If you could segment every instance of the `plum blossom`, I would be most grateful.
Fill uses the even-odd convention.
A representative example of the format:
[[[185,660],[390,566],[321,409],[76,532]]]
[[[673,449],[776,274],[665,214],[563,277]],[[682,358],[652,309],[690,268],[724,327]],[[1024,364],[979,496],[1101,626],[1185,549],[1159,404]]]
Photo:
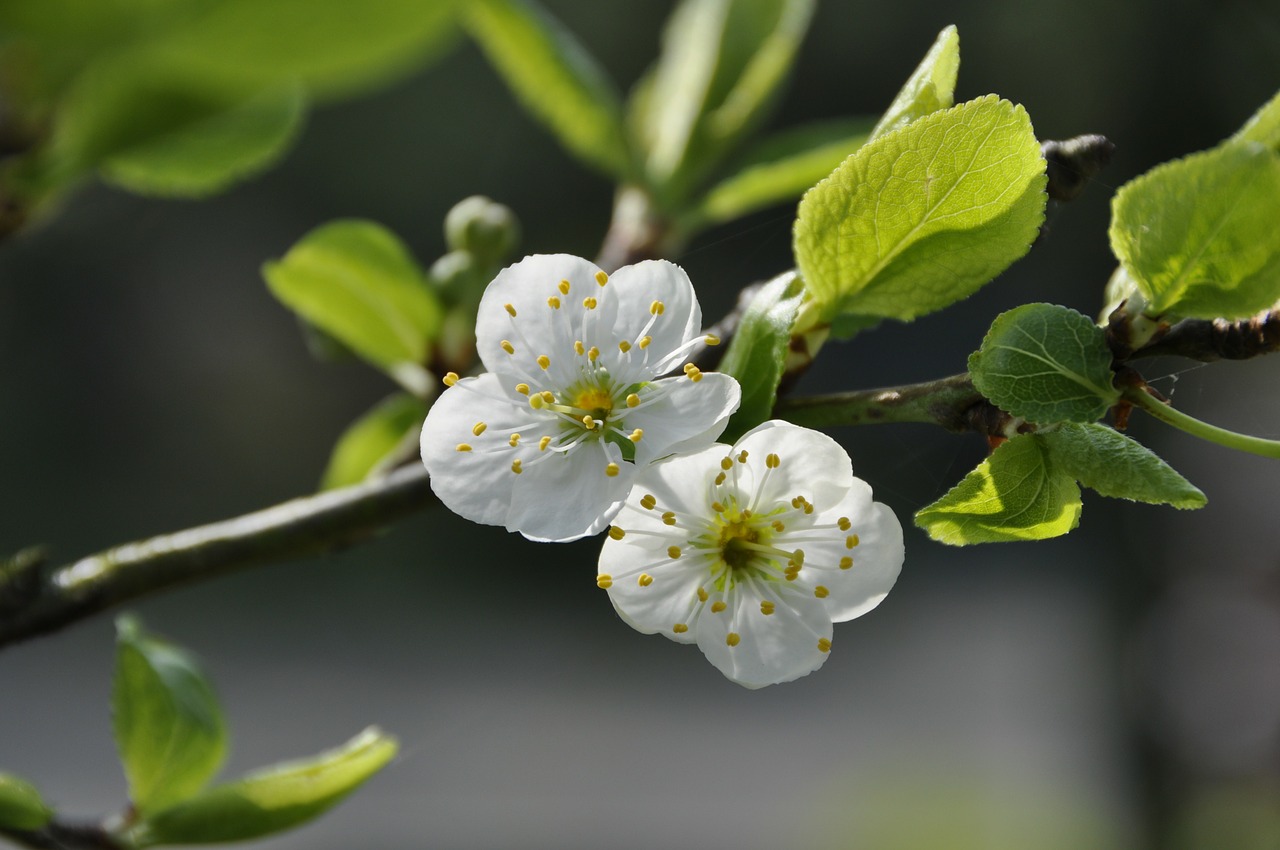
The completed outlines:
[[[712,445],[739,404],[740,388],[732,376],[702,372],[690,362],[675,377],[661,377],[677,369],[695,346],[719,341],[701,332],[701,312],[690,281],[680,266],[658,260],[641,262],[608,275],[587,260],[560,254],[531,256],[503,270],[488,286],[477,311],[477,351],[487,372],[476,377],[445,376],[446,390],[430,409],[421,434],[422,455],[435,493],[453,512],[478,523],[500,525],[537,541],[566,541],[601,532],[621,508],[637,472],[663,456]]]
[[[596,585],[605,589],[621,618],[642,633],[660,633],[679,643],[696,643],[710,662],[728,678],[751,689],[792,680],[821,667],[832,646],[833,623],[854,619],[876,607],[894,585],[904,558],[902,525],[885,505],[872,501],[871,487],[854,476],[848,454],[829,436],[784,422],[770,420],[747,433],[731,447],[720,444],[658,462],[640,474],[602,549]]]

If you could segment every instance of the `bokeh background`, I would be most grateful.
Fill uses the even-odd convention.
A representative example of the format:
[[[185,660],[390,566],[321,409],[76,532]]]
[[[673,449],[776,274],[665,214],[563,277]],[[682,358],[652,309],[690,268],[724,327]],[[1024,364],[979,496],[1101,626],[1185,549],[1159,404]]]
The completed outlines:
[[[322,750],[374,721],[402,738],[402,755],[362,791],[314,826],[262,844],[274,848],[934,848],[1200,848],[1280,846],[1280,476],[1274,462],[1231,454],[1136,417],[1131,430],[1209,494],[1209,507],[1189,514],[1086,496],[1082,528],[1059,541],[950,550],[908,529],[907,561],[897,588],[875,613],[837,628],[833,656],[817,675],[753,693],[727,682],[694,651],[622,625],[593,581],[597,542],[541,547],[435,510],[403,522],[374,543],[328,557],[262,568],[164,594],[131,607],[149,626],[198,652],[216,682],[234,734],[229,773]],[[150,201],[98,186],[77,193],[56,217],[0,245],[0,552],[44,542],[60,562],[118,543],[245,512],[312,490],[336,436],[392,386],[369,368],[313,361],[290,314],[269,296],[258,270],[314,226],[337,217],[369,217],[393,227],[426,265],[443,253],[442,216],[461,197],[480,192],[511,205],[524,222],[523,252],[595,253],[607,222],[613,188],[573,162],[521,111],[474,47],[464,42],[434,66],[376,94],[316,111],[296,149],[273,171],[209,202]],[[1047,240],[980,294],[946,312],[828,347],[800,391],[881,386],[957,373],[998,311],[1041,299],[1096,313],[1112,265],[1105,233],[1113,188],[1161,161],[1212,145],[1232,132],[1280,86],[1280,5],[1273,2],[1171,0],[874,4],[825,0],[772,126],[882,110],[943,26],[957,23],[963,44],[958,100],[995,91],[1026,106],[1042,139],[1098,131],[1117,143],[1116,159],[1079,200],[1054,212]],[[125,792],[110,736],[111,617],[101,616],[51,637],[0,651],[0,767],[27,777],[66,812],[88,816],[120,808]],[[838,431],[860,473],[905,522],[982,458],[982,442],[919,425]],[[1280,362],[1198,365],[1152,362],[1146,374],[1184,409],[1227,427],[1280,438]],[[742,285],[789,268],[791,206],[710,231],[677,259],[691,274],[709,317],[724,312]],[[588,44],[623,89],[652,61],[670,2],[546,0],[546,5]]]

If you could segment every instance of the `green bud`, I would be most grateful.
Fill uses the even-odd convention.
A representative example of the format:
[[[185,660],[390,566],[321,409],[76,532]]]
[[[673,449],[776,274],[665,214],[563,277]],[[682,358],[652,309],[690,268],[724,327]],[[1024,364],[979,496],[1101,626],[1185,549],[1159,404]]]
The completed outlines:
[[[452,251],[466,251],[471,253],[483,264],[498,264],[515,249],[519,241],[520,231],[518,220],[510,209],[483,196],[471,196],[457,203],[445,217],[445,233],[446,243]]]
[[[23,830],[35,830],[44,826],[52,819],[52,814],[34,787],[24,780],[9,774],[0,772],[0,828]]]

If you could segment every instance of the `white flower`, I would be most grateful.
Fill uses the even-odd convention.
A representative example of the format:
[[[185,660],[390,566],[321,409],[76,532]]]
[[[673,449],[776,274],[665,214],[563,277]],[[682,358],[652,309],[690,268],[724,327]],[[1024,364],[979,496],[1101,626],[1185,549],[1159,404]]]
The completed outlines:
[[[667,455],[712,444],[739,405],[740,389],[732,376],[701,371],[689,363],[679,377],[659,378],[677,367],[693,346],[718,339],[701,335],[701,312],[688,277],[676,264],[650,260],[620,269],[611,277],[584,259],[562,254],[531,256],[503,270],[488,287],[478,307],[476,334],[478,353],[488,373],[472,378],[445,377],[448,388],[433,405],[422,428],[421,449],[434,492],[454,512],[478,523],[502,525],[533,540],[566,541],[601,532],[621,507],[637,470]]]
[[[727,678],[751,688],[793,680],[820,667],[831,647],[832,623],[853,619],[876,607],[896,582],[904,556],[902,527],[887,506],[872,501],[870,486],[853,475],[849,457],[836,442],[822,433],[772,420],[748,432],[732,447],[719,444],[657,463],[642,474],[604,543],[597,580],[623,619],[642,633],[660,633],[677,642],[694,643]]]

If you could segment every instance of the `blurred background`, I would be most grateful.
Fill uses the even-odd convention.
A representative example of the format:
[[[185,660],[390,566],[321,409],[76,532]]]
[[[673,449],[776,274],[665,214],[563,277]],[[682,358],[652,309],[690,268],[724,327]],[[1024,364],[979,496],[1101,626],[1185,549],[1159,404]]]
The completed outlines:
[[[878,848],[1280,848],[1280,480],[1274,463],[1214,448],[1135,415],[1131,430],[1209,495],[1209,507],[1191,514],[1086,496],[1082,527],[1062,540],[950,550],[908,528],[906,567],[881,609],[836,629],[834,653],[818,674],[753,693],[725,681],[695,650],[626,628],[594,585],[596,541],[545,547],[433,510],[401,523],[375,542],[329,557],[262,568],[164,594],[132,606],[148,626],[199,653],[216,683],[234,735],[229,773],[327,748],[375,722],[402,738],[402,755],[363,790],[313,826],[263,844],[275,848]],[[371,217],[398,232],[425,266],[443,253],[442,216],[460,198],[480,192],[511,206],[524,223],[522,251],[595,255],[607,224],[613,187],[575,163],[524,114],[473,46],[464,41],[431,68],[366,98],[316,110],[297,146],[278,167],[212,201],[153,201],[94,185],[72,196],[58,215],[0,245],[0,553],[46,543],[57,563],[118,543],[243,513],[314,489],[335,437],[392,386],[367,366],[313,361],[291,315],[269,295],[258,270],[314,226],[337,217]],[[1028,257],[967,302],[909,325],[888,325],[826,350],[798,391],[829,391],[918,381],[959,372],[997,312],[1032,300],[1054,301],[1094,315],[1113,264],[1106,238],[1110,194],[1156,163],[1212,145],[1231,133],[1280,86],[1280,4],[1178,0],[873,4],[825,0],[771,126],[882,111],[944,25],[958,24],[962,56],[957,101],[994,91],[1027,107],[1041,139],[1102,132],[1117,144],[1115,159],[1080,199],[1051,213],[1049,234]],[[0,767],[31,779],[64,812],[89,816],[118,809],[126,795],[110,736],[111,617],[103,615],[53,636],[0,651]],[[903,520],[945,491],[983,456],[983,441],[920,425],[840,430],[858,471]],[[1280,438],[1280,360],[1202,366],[1176,361],[1148,363],[1144,374],[1183,409],[1228,428]],[[708,232],[676,259],[691,273],[708,318],[723,314],[741,286],[790,268],[791,205]],[[653,58],[670,4],[544,0],[626,90]]]

